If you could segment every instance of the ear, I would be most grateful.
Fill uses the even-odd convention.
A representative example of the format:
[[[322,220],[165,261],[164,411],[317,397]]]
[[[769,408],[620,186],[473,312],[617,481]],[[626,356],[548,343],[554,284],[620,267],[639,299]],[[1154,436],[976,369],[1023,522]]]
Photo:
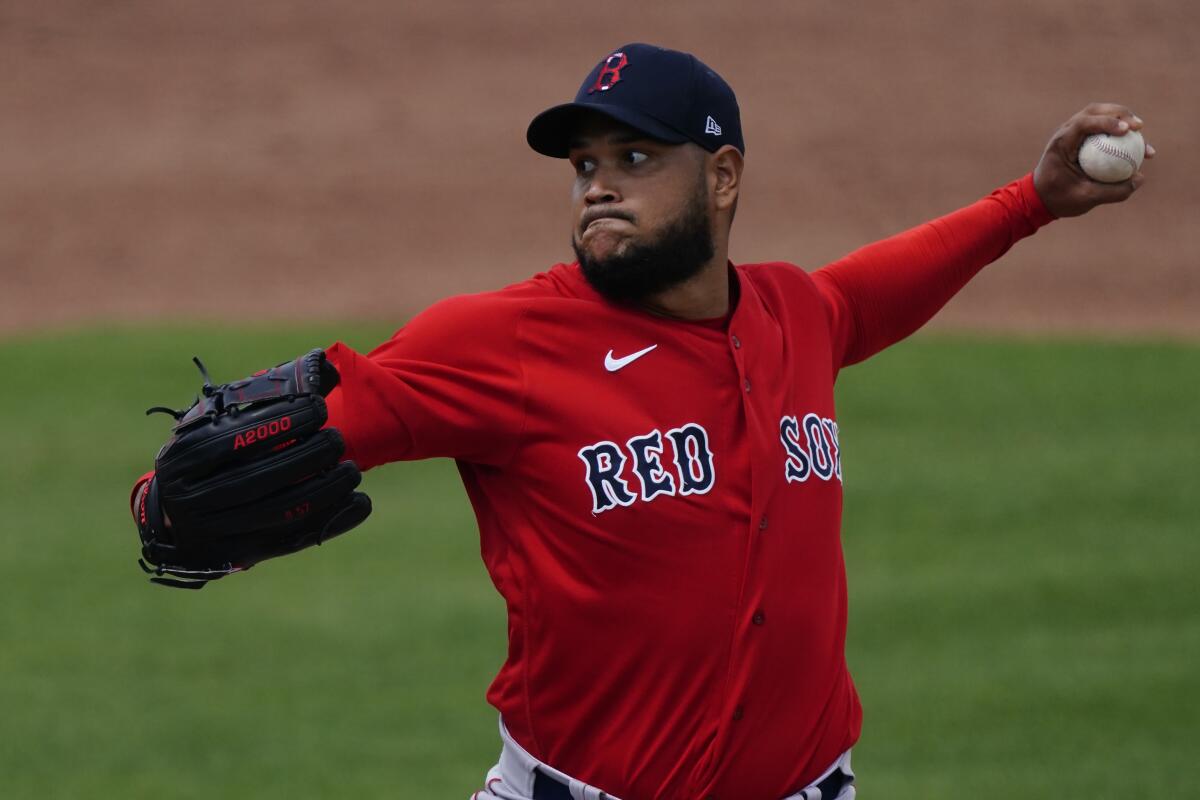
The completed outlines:
[[[733,145],[725,145],[709,156],[709,180],[713,196],[713,203],[718,211],[729,211],[735,207],[740,189],[740,179],[742,174],[744,163],[742,154]]]

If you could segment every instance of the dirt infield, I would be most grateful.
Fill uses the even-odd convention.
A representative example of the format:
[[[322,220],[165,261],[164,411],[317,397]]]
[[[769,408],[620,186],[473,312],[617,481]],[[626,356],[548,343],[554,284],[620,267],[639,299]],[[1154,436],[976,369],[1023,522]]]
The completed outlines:
[[[47,2],[0,1],[0,214],[0,333],[98,319],[371,317],[399,321],[441,296],[513,282],[568,256],[567,167],[531,153],[522,136],[532,114],[569,97],[590,65],[614,45],[641,39],[693,51],[724,74],[739,93],[747,139],[747,179],[732,246],[735,261],[787,259],[812,268],[858,246],[962,205],[1032,168],[1053,127],[1091,99],[1113,99],[1135,107],[1161,155],[1147,170],[1151,182],[1129,206],[1053,225],[980,277],[943,314],[938,324],[976,328],[1200,334],[1200,208],[1195,79],[1200,76],[1200,6],[1185,0],[854,3],[759,0],[749,4],[658,2],[625,12],[612,4],[390,2]]]

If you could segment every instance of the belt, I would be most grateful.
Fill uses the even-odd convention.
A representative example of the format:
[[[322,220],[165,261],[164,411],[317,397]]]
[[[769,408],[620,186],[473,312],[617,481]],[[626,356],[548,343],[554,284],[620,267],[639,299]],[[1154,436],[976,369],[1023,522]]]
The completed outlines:
[[[796,793],[793,797],[809,800],[833,800],[852,780],[839,769],[835,769],[814,787]],[[573,800],[568,786],[540,770],[536,770],[533,794],[533,800]]]

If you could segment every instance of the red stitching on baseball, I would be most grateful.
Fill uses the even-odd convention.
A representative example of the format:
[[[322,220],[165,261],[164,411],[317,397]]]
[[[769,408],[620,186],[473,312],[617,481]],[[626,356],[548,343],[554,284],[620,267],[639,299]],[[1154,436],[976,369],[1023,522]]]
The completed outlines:
[[[1102,152],[1122,159],[1126,161],[1136,170],[1138,166],[1132,155],[1123,149],[1112,145],[1110,140],[1106,139],[1095,139],[1094,146]]]

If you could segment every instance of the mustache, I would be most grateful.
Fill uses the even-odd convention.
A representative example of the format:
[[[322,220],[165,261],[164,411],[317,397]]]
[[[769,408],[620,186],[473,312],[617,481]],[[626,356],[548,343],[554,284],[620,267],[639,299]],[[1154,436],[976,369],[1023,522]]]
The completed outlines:
[[[590,224],[598,219],[607,218],[612,218],[624,220],[632,223],[637,221],[634,215],[623,210],[600,206],[587,209],[581,216],[579,228],[582,230],[586,229]]]

